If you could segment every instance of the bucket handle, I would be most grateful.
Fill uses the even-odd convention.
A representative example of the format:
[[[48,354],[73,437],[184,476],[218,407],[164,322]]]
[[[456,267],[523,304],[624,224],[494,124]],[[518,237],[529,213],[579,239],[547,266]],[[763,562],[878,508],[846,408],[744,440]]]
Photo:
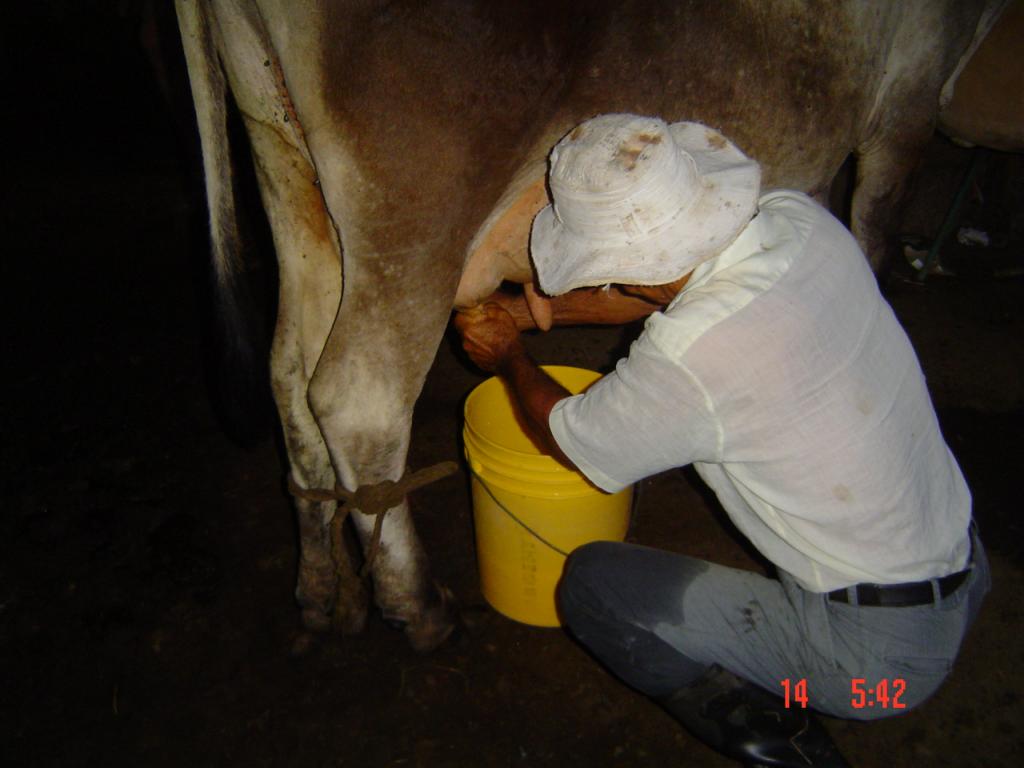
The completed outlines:
[[[531,535],[547,547],[564,557],[568,557],[569,553],[554,545],[525,523],[495,497],[495,496],[479,473],[470,465],[470,473],[479,483],[493,502],[508,516]]]

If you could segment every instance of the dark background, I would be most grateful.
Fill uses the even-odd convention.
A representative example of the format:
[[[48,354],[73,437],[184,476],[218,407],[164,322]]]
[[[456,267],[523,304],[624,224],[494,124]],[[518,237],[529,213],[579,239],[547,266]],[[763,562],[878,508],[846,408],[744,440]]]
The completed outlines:
[[[477,586],[466,477],[458,475],[417,493],[412,504],[436,571],[463,603],[466,629],[458,641],[420,657],[374,614],[362,636],[327,640],[299,658],[288,654],[299,624],[294,600],[295,532],[283,482],[285,467],[269,406],[252,414],[245,446],[229,438],[217,402],[203,201],[191,107],[170,3],[47,1],[6,14],[2,29],[6,116],[2,275],[5,367],[0,464],[0,752],[6,765],[349,765],[354,766],[729,765],[681,731],[659,710],[609,677],[561,632],[520,626],[487,609]],[[914,284],[905,265],[895,264],[885,287],[922,360],[947,439],[968,477],[997,584],[947,686],[917,712],[879,723],[826,722],[851,761],[862,766],[1013,765],[1024,749],[1020,727],[1024,621],[1019,479],[1024,466],[1021,157],[993,153],[969,198],[963,221],[992,235],[990,249],[950,247],[942,258],[947,274]],[[644,481],[630,539],[742,567],[760,568],[692,474],[676,471]],[[480,378],[445,339],[417,409],[411,467],[459,457],[460,401]],[[921,170],[903,231],[933,238],[971,158],[971,152],[936,137]],[[562,329],[528,341],[540,360],[607,369],[636,329]],[[250,203],[251,284],[267,328],[273,311],[274,270],[258,208]],[[246,201],[255,200],[242,163]]]

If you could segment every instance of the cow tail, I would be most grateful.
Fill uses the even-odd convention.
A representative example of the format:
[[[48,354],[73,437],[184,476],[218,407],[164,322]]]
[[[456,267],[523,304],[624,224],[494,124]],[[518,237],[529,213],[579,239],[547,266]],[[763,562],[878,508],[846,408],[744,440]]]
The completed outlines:
[[[235,198],[234,174],[227,125],[227,82],[220,62],[206,0],[176,0],[176,8],[195,109],[201,149],[213,263],[213,284],[216,308],[216,374],[211,377],[214,398],[229,434],[243,442],[250,442],[262,434],[267,421],[265,414],[268,389],[256,363],[262,345],[258,341],[251,294],[246,282],[242,258]]]

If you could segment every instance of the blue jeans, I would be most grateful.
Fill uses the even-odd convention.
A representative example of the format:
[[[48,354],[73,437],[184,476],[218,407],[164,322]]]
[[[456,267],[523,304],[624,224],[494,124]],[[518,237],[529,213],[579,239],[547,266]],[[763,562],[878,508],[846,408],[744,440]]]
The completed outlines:
[[[935,692],[947,676],[991,582],[987,558],[980,540],[974,535],[972,572],[956,591],[927,605],[904,607],[868,607],[830,601],[825,594],[807,592],[784,572],[778,580],[672,553],[630,544],[599,542],[583,546],[569,556],[558,594],[560,612],[569,631],[593,654],[627,684],[653,697],[665,696],[697,679],[712,663],[781,696],[785,679],[794,693],[801,680],[810,707],[835,717],[874,719],[909,711]],[[887,697],[878,695],[883,680]]]

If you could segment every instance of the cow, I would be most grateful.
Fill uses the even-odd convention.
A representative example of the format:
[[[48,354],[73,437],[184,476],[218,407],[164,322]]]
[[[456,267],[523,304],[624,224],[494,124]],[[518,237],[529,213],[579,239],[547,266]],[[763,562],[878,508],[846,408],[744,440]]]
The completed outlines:
[[[1024,55],[1019,47],[1024,35],[1024,0],[1016,0],[1006,8],[957,77],[951,100],[943,104],[938,115],[938,129],[959,144],[1013,152],[1024,152]]]
[[[330,534],[337,501],[325,489],[338,488],[342,496],[382,487],[405,476],[413,407],[454,307],[475,305],[506,279],[529,283],[528,231],[532,215],[547,202],[544,180],[548,151],[572,126],[598,113],[626,112],[702,122],[718,129],[763,165],[765,186],[796,188],[823,199],[835,174],[851,151],[858,158],[851,226],[873,262],[881,261],[888,219],[919,148],[930,137],[943,89],[1000,10],[998,0],[852,0],[821,5],[802,0],[591,0],[521,0],[176,0],[201,139],[216,275],[228,300],[239,268],[226,116],[229,93],[242,115],[279,264],[279,307],[271,353],[272,387],[283,430],[301,536],[296,594],[307,629],[357,632],[367,619],[368,590]],[[450,593],[433,581],[404,496],[389,496],[372,567],[374,600],[386,619],[402,626],[413,648],[426,652],[444,641],[456,621]],[[374,518],[359,513],[351,516],[365,548],[373,538]]]

